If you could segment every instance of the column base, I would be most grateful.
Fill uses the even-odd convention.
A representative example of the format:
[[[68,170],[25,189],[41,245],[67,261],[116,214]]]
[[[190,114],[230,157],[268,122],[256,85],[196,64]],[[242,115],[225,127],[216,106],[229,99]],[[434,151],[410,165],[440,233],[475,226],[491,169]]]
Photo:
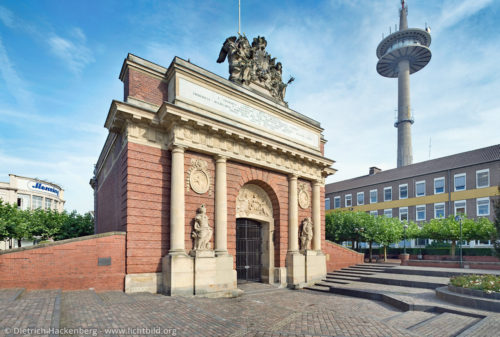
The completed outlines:
[[[128,293],[146,292],[151,293],[162,293],[162,273],[139,273],[137,274],[127,274],[125,277],[125,292]]]
[[[301,288],[305,286],[305,256],[299,252],[288,252],[286,259],[287,275],[287,288],[297,289]]]
[[[325,277],[327,273],[326,266],[326,256],[320,251],[308,251],[305,256],[306,264],[306,283],[311,284],[320,281]]]

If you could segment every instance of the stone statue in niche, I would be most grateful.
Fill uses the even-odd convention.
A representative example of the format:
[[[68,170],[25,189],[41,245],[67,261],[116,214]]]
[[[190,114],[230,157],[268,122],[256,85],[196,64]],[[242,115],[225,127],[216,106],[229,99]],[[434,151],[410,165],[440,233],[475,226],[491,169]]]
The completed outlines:
[[[195,241],[194,246],[194,250],[211,250],[210,241],[213,231],[210,227],[208,223],[208,217],[206,214],[206,208],[203,203],[198,210],[194,220],[194,229],[192,233],[192,237]]]
[[[300,237],[301,246],[301,250],[304,251],[308,249],[310,249],[310,244],[312,240],[313,236],[313,225],[311,217],[308,217],[303,220],[302,225],[302,231]]]
[[[283,102],[285,95],[287,85],[293,81],[292,77],[287,84],[283,83],[282,78],[282,63],[276,62],[276,58],[271,58],[271,55],[265,50],[267,43],[265,38],[259,36],[253,39],[251,46],[246,36],[240,35],[238,38],[233,36],[226,39],[220,52],[217,62],[220,63],[224,62],[227,56],[229,64],[230,81],[246,85],[250,85],[250,83],[254,83],[268,90],[271,96]]]

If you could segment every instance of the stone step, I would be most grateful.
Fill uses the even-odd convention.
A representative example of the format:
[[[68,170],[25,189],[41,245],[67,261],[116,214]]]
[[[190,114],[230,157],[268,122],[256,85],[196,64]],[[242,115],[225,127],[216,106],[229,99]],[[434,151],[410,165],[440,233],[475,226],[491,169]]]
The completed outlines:
[[[326,293],[330,292],[330,287],[325,285],[323,285],[320,283],[316,283],[315,285],[307,286],[303,288],[306,289],[319,292],[326,292]]]
[[[326,277],[328,279],[336,279],[343,280],[354,281],[358,281],[362,279],[359,277],[354,276],[340,275],[331,275],[327,274]]]
[[[353,266],[346,268],[342,268],[342,270],[360,271],[365,272],[384,272],[390,270],[385,268],[380,268],[362,267]]]
[[[430,312],[420,311],[407,311],[400,314],[391,317],[383,321],[397,327],[407,329],[429,319],[434,317],[438,315],[438,314]]]
[[[332,273],[327,273],[330,274],[343,274],[360,275],[373,275],[374,273],[378,273],[376,271],[370,272],[365,271],[349,270],[339,270]]]
[[[422,281],[412,280],[399,279],[395,278],[388,278],[372,276],[367,277],[362,277],[356,281],[385,285],[390,285],[415,288],[431,289],[435,289],[447,285],[447,283],[443,282]]]
[[[420,336],[445,337],[449,337],[456,336],[468,329],[480,321],[480,319],[478,318],[450,313],[443,313],[428,319],[408,328],[408,330],[417,334]]]
[[[500,331],[500,320],[497,315],[492,315],[482,319],[477,323],[471,326],[458,335],[457,337],[463,337],[492,336],[498,336]]]
[[[436,289],[436,296],[441,299],[445,301],[470,308],[495,312],[500,312],[500,300],[477,297],[465,294],[458,293],[450,291],[447,287],[441,287]]]
[[[323,279],[322,282],[337,284],[349,284],[352,282],[347,282],[334,279]]]

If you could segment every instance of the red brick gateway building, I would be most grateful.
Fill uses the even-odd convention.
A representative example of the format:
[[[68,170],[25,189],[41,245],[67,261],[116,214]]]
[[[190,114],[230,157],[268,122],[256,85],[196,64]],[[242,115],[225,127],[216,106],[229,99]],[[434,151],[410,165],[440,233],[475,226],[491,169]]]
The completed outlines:
[[[120,75],[124,88],[124,102],[113,100],[105,124],[109,133],[96,166],[94,177],[91,181],[95,194],[96,232],[126,231],[126,267],[125,288],[127,292],[146,291],[177,295],[192,295],[231,296],[237,292],[237,282],[246,280],[300,287],[319,279],[326,274],[326,257],[324,253],[324,183],[326,176],[334,173],[333,161],[324,157],[322,129],[319,123],[288,108],[284,98],[286,86],[281,79],[281,63],[276,63],[265,50],[265,38],[257,37],[251,45],[245,37],[226,39],[218,61],[229,60],[230,80],[225,79],[177,57],[165,68],[130,54],[125,59]]]

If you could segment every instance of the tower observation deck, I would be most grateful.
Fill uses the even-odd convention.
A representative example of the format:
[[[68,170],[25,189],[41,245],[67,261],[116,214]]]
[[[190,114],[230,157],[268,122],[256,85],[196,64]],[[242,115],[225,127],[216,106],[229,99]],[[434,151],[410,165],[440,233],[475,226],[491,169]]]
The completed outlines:
[[[400,22],[399,29],[382,40],[377,48],[376,53],[379,60],[377,64],[377,72],[384,77],[398,78],[398,118],[395,124],[398,130],[398,145],[397,168],[408,165],[413,163],[411,133],[411,126],[414,122],[411,112],[410,105],[410,98],[409,79],[410,75],[424,68],[429,62],[431,58],[431,52],[429,48],[431,42],[430,29],[424,29],[408,28],[407,17],[408,9],[404,0],[401,1],[402,6],[400,10]]]

